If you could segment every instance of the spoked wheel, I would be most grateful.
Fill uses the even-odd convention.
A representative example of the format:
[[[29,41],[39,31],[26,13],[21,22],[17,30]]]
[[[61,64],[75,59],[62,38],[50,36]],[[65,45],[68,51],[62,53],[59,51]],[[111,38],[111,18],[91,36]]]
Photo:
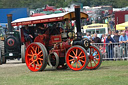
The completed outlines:
[[[88,49],[87,52],[88,50],[89,55],[89,59],[88,66],[85,68],[92,70],[96,69],[101,65],[102,61],[102,55],[99,49],[95,46],[91,45]]]
[[[47,64],[47,58],[48,54],[44,45],[40,43],[33,43],[29,45],[26,50],[25,59],[26,64],[28,68],[32,71],[37,72],[35,71],[40,71],[44,70]]]
[[[66,54],[66,59],[65,59],[67,64],[70,69],[77,71],[85,69],[86,65],[87,67],[88,62],[88,58],[86,50],[81,46],[74,46],[70,48],[69,49]]]

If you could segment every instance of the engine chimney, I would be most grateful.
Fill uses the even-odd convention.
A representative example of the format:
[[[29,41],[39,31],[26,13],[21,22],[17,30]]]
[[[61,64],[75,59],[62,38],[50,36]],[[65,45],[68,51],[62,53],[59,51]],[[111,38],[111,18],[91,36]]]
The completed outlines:
[[[11,24],[12,20],[12,14],[8,14],[7,16],[8,22],[8,32],[12,32],[13,30],[13,28]]]
[[[81,26],[80,22],[81,24],[80,15],[80,6],[75,6],[75,16],[76,22],[77,34],[77,39],[81,39],[82,38],[81,33]]]

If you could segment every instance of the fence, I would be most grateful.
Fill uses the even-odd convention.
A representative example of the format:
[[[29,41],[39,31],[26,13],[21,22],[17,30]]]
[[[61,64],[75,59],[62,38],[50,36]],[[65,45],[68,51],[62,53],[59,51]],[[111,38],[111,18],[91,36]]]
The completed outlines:
[[[128,59],[128,42],[127,44],[125,43],[119,44],[121,43],[110,43],[112,44],[108,43],[93,43],[91,44],[97,46],[100,50],[103,56],[104,61],[105,60],[109,59],[107,60],[111,60],[124,59],[122,60]]]

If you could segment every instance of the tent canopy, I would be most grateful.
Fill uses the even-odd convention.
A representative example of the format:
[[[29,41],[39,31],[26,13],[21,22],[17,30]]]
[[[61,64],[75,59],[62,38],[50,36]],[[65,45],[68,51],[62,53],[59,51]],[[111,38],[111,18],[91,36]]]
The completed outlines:
[[[116,30],[125,30],[125,27],[128,27],[128,22],[124,22],[126,23],[123,23],[116,25]]]

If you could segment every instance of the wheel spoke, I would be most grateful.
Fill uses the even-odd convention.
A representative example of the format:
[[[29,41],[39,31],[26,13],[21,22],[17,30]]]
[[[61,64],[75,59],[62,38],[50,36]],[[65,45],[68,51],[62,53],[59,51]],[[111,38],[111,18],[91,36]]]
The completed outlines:
[[[38,55],[43,52],[41,51],[38,53]]]
[[[33,47],[31,45],[31,49],[34,51],[35,51]]]
[[[72,67],[75,62],[74,60],[71,65],[72,65]]]
[[[76,57],[78,53],[78,49],[76,49],[76,55],[75,55]]]
[[[31,49],[32,56],[34,54],[32,50]]]
[[[79,66],[81,67],[81,63],[78,61]]]
[[[94,62],[96,66],[96,62],[94,60]]]
[[[43,59],[39,58],[38,59],[43,61]]]
[[[81,56],[82,52],[83,53],[82,50],[78,56]]]
[[[92,68],[92,63],[90,59],[90,64]]]
[[[28,65],[32,65],[35,61],[33,61]]]
[[[44,54],[40,55],[40,57],[44,56],[42,55]]]
[[[37,53],[37,45],[35,48],[35,53]]]
[[[71,55],[70,55],[69,56],[73,58],[75,57]]]
[[[96,58],[95,58],[94,59],[98,61],[100,60]]]
[[[78,57],[80,58],[84,58],[86,56],[80,56],[82,57]]]
[[[68,60],[70,61],[74,61],[74,59],[70,59],[72,60]]]
[[[27,55],[27,56],[31,56],[32,57],[34,55],[28,54]]]
[[[84,63],[86,61],[81,60],[80,61]]]
[[[76,55],[74,51],[72,49],[72,51],[75,57],[75,55]]]
[[[42,66],[42,64],[41,60],[40,63],[41,65],[39,66]]]
[[[37,60],[37,65],[40,66],[39,62]]]
[[[31,61],[33,59],[31,58],[28,60]]]

